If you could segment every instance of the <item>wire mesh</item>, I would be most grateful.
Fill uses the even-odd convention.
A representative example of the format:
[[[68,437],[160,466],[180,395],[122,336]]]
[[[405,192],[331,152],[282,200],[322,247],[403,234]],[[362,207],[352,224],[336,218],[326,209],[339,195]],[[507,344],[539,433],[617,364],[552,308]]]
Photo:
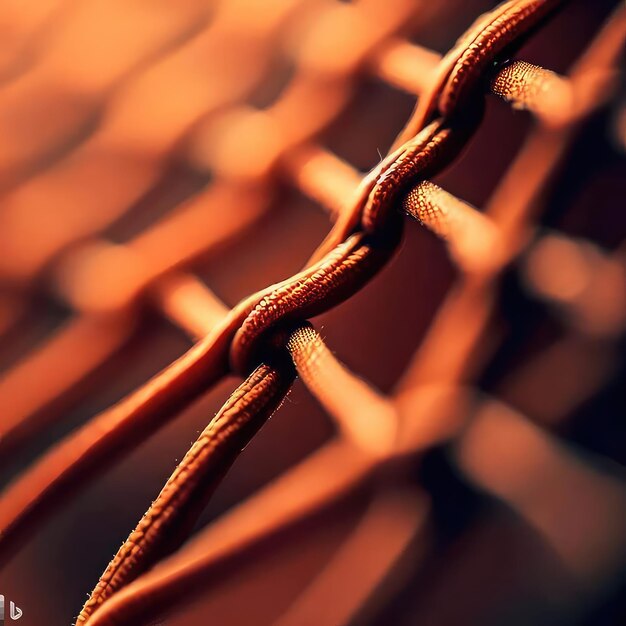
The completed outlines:
[[[0,592],[18,599],[30,624],[141,624],[304,624],[617,623],[626,551],[623,429],[619,402],[626,301],[624,296],[622,72],[626,11],[617,2],[510,0],[496,7],[486,2],[238,0],[176,3],[50,0],[8,4],[0,10],[6,41],[0,61],[0,349],[0,464],[4,487],[0,497]]]

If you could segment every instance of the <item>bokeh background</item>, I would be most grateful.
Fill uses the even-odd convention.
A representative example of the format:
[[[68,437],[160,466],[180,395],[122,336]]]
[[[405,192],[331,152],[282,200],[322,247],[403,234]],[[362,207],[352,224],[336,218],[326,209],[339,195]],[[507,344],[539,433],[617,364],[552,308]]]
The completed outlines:
[[[141,384],[192,346],[190,339],[161,313],[150,290],[133,293],[136,266],[119,245],[136,242],[216,183],[233,180],[239,192],[205,202],[193,229],[211,233],[246,207],[246,194],[266,194],[268,208],[248,228],[210,252],[195,254],[183,262],[228,305],[297,271],[329,230],[329,216],[280,172],[266,170],[261,155],[274,135],[261,124],[237,124],[249,107],[268,108],[303,65],[314,71],[346,63],[361,9],[399,23],[389,31],[444,54],[479,14],[495,5],[486,1],[333,3],[329,1],[193,0],[3,0],[0,11],[0,414],[34,415],[45,425],[29,443],[0,461],[2,487],[55,442]],[[519,413],[490,419],[429,450],[409,472],[428,496],[430,512],[391,573],[354,619],[356,624],[456,625],[623,624],[625,619],[626,513],[626,429],[623,382],[625,179],[623,94],[620,88],[585,121],[536,204],[540,222],[538,244],[506,271],[498,288],[499,304],[471,383],[482,393],[494,395]],[[69,625],[109,560],[193,441],[238,382],[234,377],[223,382],[65,504],[1,567],[0,592],[23,608],[25,626]],[[314,322],[334,354],[384,393],[390,391],[420,344],[457,273],[440,241],[408,217],[400,253],[364,290]],[[259,626],[275,623],[323,569],[372,504],[371,484],[265,543],[191,590],[158,621],[173,625]],[[315,141],[364,173],[378,163],[409,116],[416,97],[378,79],[364,62],[342,78],[341,98],[328,78],[296,114],[311,120],[334,97],[345,100],[315,134]],[[335,431],[331,420],[298,380],[285,403],[244,451],[211,500],[198,525],[206,526],[329,440]],[[435,181],[478,208],[483,208],[535,123],[532,116],[489,96],[484,123],[462,156]],[[519,57],[565,74],[620,2],[573,0],[522,47]],[[191,229],[135,248],[165,259],[195,239]],[[105,355],[67,390],[41,400],[89,352]],[[77,318],[86,327],[49,357],[42,357]],[[561,296],[580,282],[593,287],[581,301]],[[334,593],[358,575],[358,557]],[[374,536],[368,548],[374,553],[385,540]],[[506,499],[509,485],[519,486],[512,501]],[[312,610],[309,623],[325,623]]]

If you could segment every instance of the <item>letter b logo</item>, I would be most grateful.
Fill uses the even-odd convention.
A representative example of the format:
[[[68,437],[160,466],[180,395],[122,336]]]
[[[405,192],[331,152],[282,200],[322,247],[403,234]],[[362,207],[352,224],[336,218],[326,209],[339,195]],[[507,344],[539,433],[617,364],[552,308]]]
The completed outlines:
[[[7,609],[8,609],[8,616],[10,620],[15,621],[19,620],[23,616],[23,612],[13,601],[9,601]],[[5,626],[5,619],[6,617],[5,612],[5,608],[6,604],[4,595],[0,594],[0,626]]]
[[[12,600],[10,603],[10,616],[11,620],[17,620],[21,618],[23,614],[23,612],[19,607],[18,608]]]

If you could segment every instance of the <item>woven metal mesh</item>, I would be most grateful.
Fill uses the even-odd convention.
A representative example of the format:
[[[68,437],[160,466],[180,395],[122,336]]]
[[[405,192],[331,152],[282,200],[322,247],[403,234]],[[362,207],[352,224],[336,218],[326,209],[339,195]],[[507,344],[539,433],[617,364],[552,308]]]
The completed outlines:
[[[623,364],[619,350],[626,318],[623,246],[623,119],[620,69],[626,14],[619,4],[512,0],[496,7],[486,2],[231,0],[175,3],[50,0],[1,8],[7,37],[0,60],[0,348],[0,459],[4,488],[0,498],[0,591],[18,600],[31,624],[66,624],[95,587],[77,622],[97,625],[134,623],[307,624],[547,623],[553,620],[605,620],[626,560],[626,500],[621,465],[626,458],[617,398]],[[294,389],[269,423],[258,432],[293,385]]]

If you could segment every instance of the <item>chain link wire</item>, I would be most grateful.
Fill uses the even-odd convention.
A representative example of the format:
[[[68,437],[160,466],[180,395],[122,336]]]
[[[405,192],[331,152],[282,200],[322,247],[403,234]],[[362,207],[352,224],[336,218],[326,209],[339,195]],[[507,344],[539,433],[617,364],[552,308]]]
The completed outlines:
[[[1,170],[8,197],[0,212],[4,250],[0,276],[12,289],[33,290],[44,276],[77,315],[43,347],[3,376],[0,393],[9,408],[0,428],[1,464],[48,425],[44,408],[76,387],[135,332],[139,302],[147,301],[195,339],[193,347],[150,381],[51,447],[0,494],[0,560],[4,559],[59,506],[94,475],[163,426],[207,390],[232,373],[244,379],[201,434],[107,568],[77,619],[80,625],[122,624],[148,619],[175,600],[180,590],[247,546],[331,504],[364,483],[382,483],[381,494],[355,534],[279,623],[301,625],[308,608],[332,593],[332,583],[387,518],[383,511],[396,511],[403,523],[382,533],[400,538],[336,609],[323,623],[348,623],[421,528],[427,516],[428,496],[421,487],[405,486],[405,462],[467,430],[459,445],[459,461],[469,474],[542,528],[546,521],[525,505],[508,483],[491,480],[477,459],[497,413],[532,446],[554,445],[509,408],[464,386],[471,356],[490,318],[500,275],[527,243],[531,201],[567,149],[574,126],[604,101],[615,86],[616,66],[624,37],[625,11],[618,9],[568,78],[512,56],[566,1],[510,0],[481,16],[442,58],[401,38],[406,21],[418,12],[411,2],[341,4],[318,0],[308,7],[296,0],[274,0],[258,21],[245,19],[247,1],[217,2],[210,9],[190,0],[166,34],[158,29],[135,50],[136,69],[125,49],[126,66],[89,88],[110,98],[100,129],[46,171],[29,179],[43,153],[61,149],[71,126],[78,132],[85,114],[54,118],[50,132],[17,151],[18,139],[4,138],[7,160]],[[402,240],[404,212],[444,239],[461,275],[393,394],[383,395],[337,360],[308,320],[355,296],[390,261]],[[328,207],[335,224],[301,271],[246,298],[230,309],[185,267],[249,229],[269,211],[281,177]],[[171,556],[167,555],[187,538],[204,504],[240,452],[286,396],[296,373],[336,422],[338,437]],[[354,79],[366,67],[403,88],[418,84],[418,105],[386,157],[361,180],[352,167],[315,144],[316,137],[346,109],[354,92]],[[430,181],[457,157],[480,127],[487,91],[535,114],[538,123],[486,210],[480,212]],[[159,176],[159,158],[186,143],[187,157],[216,176],[199,194],[124,243],[112,243],[102,235]],[[310,33],[294,51],[295,73],[273,103],[259,110],[240,104],[268,72],[275,38],[305,16],[311,21]],[[122,144],[130,139],[151,149],[154,162],[97,164],[102,146]],[[585,307],[545,284],[547,273],[534,271],[550,253],[544,248],[530,253],[528,280],[536,291],[566,307]],[[507,215],[501,214],[519,169],[537,159],[536,174]],[[159,77],[179,74],[181,91],[171,104],[144,114],[158,100]],[[76,348],[76,362],[30,394],[32,377],[56,367]],[[117,189],[97,199],[90,195],[90,176],[101,186],[113,183],[121,168],[129,170]],[[42,199],[54,204],[67,198],[52,230],[42,218]],[[16,41],[41,27],[41,14],[16,23]],[[545,457],[545,465],[576,473],[575,461],[555,453]],[[616,290],[621,278],[617,260],[605,260],[610,287]],[[610,325],[608,334],[622,332],[624,319],[618,303]],[[344,38],[348,24],[350,35],[344,58],[334,52],[333,43]],[[7,328],[19,313],[18,300],[7,300]],[[587,257],[574,245],[569,257],[585,263]],[[235,534],[223,541],[219,529],[230,526]],[[227,40],[232,58],[216,54]],[[310,120],[296,116],[307,101]],[[184,32],[190,37],[175,48],[172,41]],[[302,483],[316,487],[296,495]],[[397,59],[418,59],[417,68]]]

